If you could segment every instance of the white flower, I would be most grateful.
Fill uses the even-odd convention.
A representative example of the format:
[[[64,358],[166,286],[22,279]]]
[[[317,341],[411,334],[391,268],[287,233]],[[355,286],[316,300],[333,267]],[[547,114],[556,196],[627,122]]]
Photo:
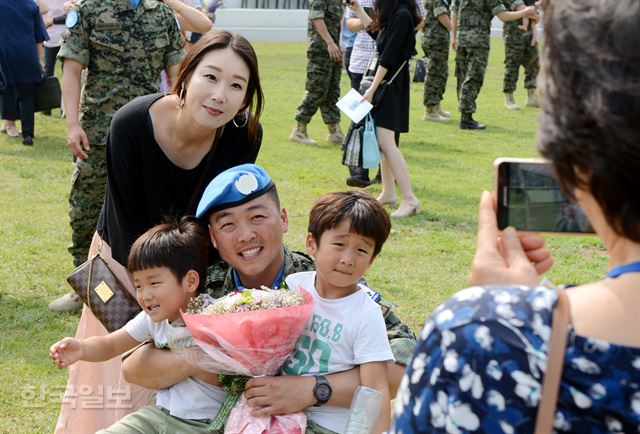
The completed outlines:
[[[456,334],[446,329],[442,331],[441,336],[441,347],[443,350],[447,348],[456,341]]]
[[[409,377],[405,374],[402,378],[399,388],[398,395],[396,399],[396,413],[401,413],[406,405],[409,403],[410,396],[409,383]]]
[[[430,335],[436,325],[434,323],[430,318],[426,323],[422,330],[420,334],[420,339],[425,340]]]
[[[632,366],[636,369],[640,370],[640,357],[636,357],[632,362]]]
[[[541,389],[540,383],[531,376],[521,371],[514,371],[511,375],[517,384],[515,390],[516,395],[524,399],[527,404],[531,406],[537,406],[540,399]]]
[[[451,372],[457,372],[459,364],[458,361],[458,355],[456,351],[455,350],[451,350],[446,353],[443,363],[443,365],[446,371]]]
[[[551,327],[545,324],[540,315],[536,313],[534,314],[532,319],[531,326],[534,332],[542,339],[548,344],[550,340],[551,334]]]
[[[554,291],[544,290],[538,292],[531,302],[531,305],[534,311],[547,310],[551,310],[552,304],[552,299],[554,296]]]
[[[518,297],[514,294],[509,291],[500,291],[496,293],[494,297],[494,301],[499,304],[510,304],[518,301]]]
[[[460,427],[468,431],[475,431],[479,426],[479,418],[472,412],[471,407],[467,404],[454,403],[450,408],[450,412],[447,416],[446,429],[448,433],[459,434],[463,431],[457,428]]]
[[[569,389],[575,403],[579,408],[585,409],[591,407],[592,402],[591,400],[588,396],[583,393],[572,387],[569,388]]]
[[[571,425],[569,421],[565,419],[564,415],[563,413],[558,411],[555,414],[553,425],[553,427],[559,430],[566,432],[571,431]]]
[[[426,355],[424,352],[415,357],[412,363],[413,372],[411,378],[411,384],[415,384],[419,382],[424,372]]]
[[[430,379],[430,383],[432,386],[436,384],[437,379],[439,378],[440,372],[440,368],[435,368],[432,372]]]
[[[491,350],[493,339],[490,332],[489,328],[481,325],[477,327],[476,331],[474,333],[474,340],[479,344],[482,349],[487,350]]]
[[[621,432],[622,428],[622,425],[620,421],[612,417],[607,415],[606,417],[605,415],[605,423],[607,427],[607,431],[612,432]]]
[[[453,311],[449,309],[445,309],[440,312],[434,315],[434,320],[436,324],[440,325],[450,320],[454,317]]]
[[[480,399],[484,390],[482,382],[480,377],[471,369],[470,365],[466,364],[465,365],[462,370],[462,374],[459,381],[459,386],[461,390],[465,392],[471,389],[472,396],[476,399]]]
[[[595,399],[601,399],[607,395],[607,393],[606,389],[603,385],[599,383],[596,383],[591,386],[590,391],[590,395]]]
[[[583,372],[588,374],[597,375],[601,373],[600,367],[595,363],[583,357],[579,357],[572,360],[572,366],[577,369]]]
[[[484,288],[477,286],[473,287],[470,287],[456,293],[452,298],[458,301],[474,301],[480,298],[484,294],[485,290]]]
[[[446,410],[448,405],[447,402],[448,399],[446,394],[442,391],[438,391],[437,400],[432,402],[429,406],[431,417],[431,423],[433,427],[440,428],[444,427],[446,422]]]
[[[499,381],[502,377],[502,370],[499,364],[496,360],[491,360],[487,365],[486,371],[487,375],[488,375],[495,379]]]
[[[631,408],[634,413],[639,414],[640,414],[640,392],[635,392],[631,397]]]
[[[503,432],[507,434],[513,434],[515,431],[513,426],[502,420],[501,419],[499,423]]]
[[[504,398],[498,391],[494,390],[489,390],[487,393],[488,398],[487,399],[487,404],[494,407],[499,411],[503,411],[505,408],[505,400]]]
[[[496,313],[504,318],[511,319],[514,315],[514,313],[512,309],[510,304],[500,304],[495,308]]]
[[[602,340],[590,338],[587,339],[586,351],[589,352],[598,351],[603,353],[609,350],[610,344],[609,342]]]

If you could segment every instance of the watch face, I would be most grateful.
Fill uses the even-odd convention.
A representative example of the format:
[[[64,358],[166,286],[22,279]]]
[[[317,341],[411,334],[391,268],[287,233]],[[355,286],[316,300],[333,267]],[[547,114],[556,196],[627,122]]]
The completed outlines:
[[[331,389],[329,385],[327,384],[318,384],[315,390],[315,394],[317,399],[321,402],[327,402],[331,395]]]

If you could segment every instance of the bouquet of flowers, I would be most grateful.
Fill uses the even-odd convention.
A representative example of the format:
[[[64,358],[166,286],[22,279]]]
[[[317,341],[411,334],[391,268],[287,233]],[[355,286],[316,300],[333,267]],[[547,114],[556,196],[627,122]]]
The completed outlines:
[[[312,311],[312,296],[302,288],[298,291],[286,289],[275,290],[264,287],[260,289],[246,289],[241,292],[234,292],[216,300],[207,295],[201,295],[191,300],[187,311],[182,313],[183,320],[190,332],[197,347],[193,348],[171,348],[176,352],[203,369],[221,374],[220,381],[228,392],[228,397],[212,424],[211,429],[221,429],[227,417],[231,413],[225,432],[264,433],[285,432],[289,433],[304,432],[307,420],[302,413],[268,418],[253,418],[243,398],[232,412],[231,411],[241,395],[247,380],[254,376],[271,376],[278,372],[292,351],[298,338],[303,330]]]

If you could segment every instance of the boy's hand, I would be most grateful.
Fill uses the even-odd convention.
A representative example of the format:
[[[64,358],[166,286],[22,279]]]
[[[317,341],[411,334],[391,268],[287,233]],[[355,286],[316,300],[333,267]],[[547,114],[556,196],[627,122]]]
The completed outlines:
[[[65,368],[81,359],[83,355],[83,348],[81,340],[69,337],[67,337],[62,340],[52,345],[50,349],[50,357],[53,363],[57,365],[60,369]]]

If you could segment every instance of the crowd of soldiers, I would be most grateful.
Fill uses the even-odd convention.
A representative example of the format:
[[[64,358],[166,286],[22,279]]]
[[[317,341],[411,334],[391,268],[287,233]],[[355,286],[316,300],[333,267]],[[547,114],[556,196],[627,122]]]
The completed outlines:
[[[423,101],[425,108],[424,121],[448,121],[451,114],[440,107],[448,77],[448,59],[450,46],[456,52],[455,73],[457,80],[457,98],[461,115],[459,127],[463,129],[484,129],[485,125],[476,122],[472,116],[476,109],[476,99],[482,86],[488,61],[490,42],[491,21],[495,15],[505,23],[503,30],[505,53],[503,89],[506,109],[519,109],[513,95],[516,88],[520,65],[525,69],[525,87],[528,93],[526,106],[537,107],[536,80],[539,69],[537,41],[535,30],[537,12],[533,0],[488,0],[484,2],[469,0],[423,0],[420,9],[423,16],[422,45],[425,54],[426,72]],[[319,107],[329,130],[328,141],[339,143],[342,136],[335,107],[339,94],[339,80],[336,76],[339,63],[349,64],[357,54],[352,52],[351,46],[339,46],[339,39],[350,40],[343,35],[352,33],[344,20],[339,33],[341,0],[311,0],[309,4],[308,51],[307,75],[305,92],[295,117],[296,125],[290,136],[290,140],[306,144],[317,143],[307,135],[307,125]],[[343,59],[340,48],[351,55],[352,59]]]

